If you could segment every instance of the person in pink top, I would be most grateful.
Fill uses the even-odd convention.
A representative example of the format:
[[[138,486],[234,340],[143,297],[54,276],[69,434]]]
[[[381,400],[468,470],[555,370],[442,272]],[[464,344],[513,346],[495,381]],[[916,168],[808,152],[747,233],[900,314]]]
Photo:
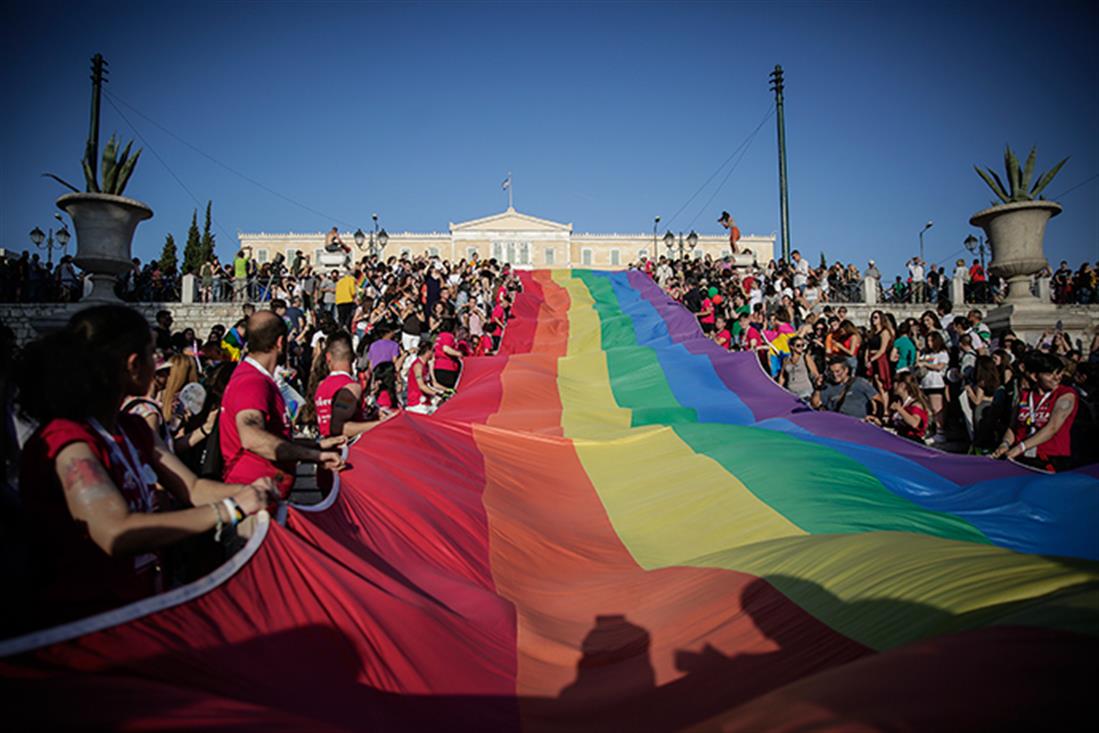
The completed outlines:
[[[462,353],[455,335],[453,331],[454,323],[453,319],[445,319],[434,345],[434,365],[433,376],[436,383],[447,389],[455,389],[460,372]]]
[[[284,400],[273,376],[274,370],[285,353],[288,328],[284,320],[270,311],[258,311],[248,321],[248,355],[234,371],[224,394],[220,422],[220,446],[224,460],[223,481],[234,483],[248,483],[262,477],[274,477],[283,499],[289,495],[295,475],[296,463],[300,461],[314,462],[330,470],[338,470],[344,466],[340,453],[330,450],[347,441],[343,436],[325,438],[314,446],[293,442]]]

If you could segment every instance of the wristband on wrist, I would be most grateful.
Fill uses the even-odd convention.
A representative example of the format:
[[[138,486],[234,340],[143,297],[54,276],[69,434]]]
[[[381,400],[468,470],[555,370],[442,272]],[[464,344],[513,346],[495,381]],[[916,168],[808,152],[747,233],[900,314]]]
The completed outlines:
[[[1025,441],[1019,441],[1020,452],[1024,454],[1027,449],[1025,443]]]
[[[230,518],[230,526],[236,526],[240,520],[238,513],[238,508],[235,503],[231,498],[224,498],[221,502],[225,507]]]
[[[220,502],[215,502],[209,505],[214,509],[216,520],[215,531],[214,538],[215,542],[220,542],[221,536],[223,530],[224,524],[220,508]]]

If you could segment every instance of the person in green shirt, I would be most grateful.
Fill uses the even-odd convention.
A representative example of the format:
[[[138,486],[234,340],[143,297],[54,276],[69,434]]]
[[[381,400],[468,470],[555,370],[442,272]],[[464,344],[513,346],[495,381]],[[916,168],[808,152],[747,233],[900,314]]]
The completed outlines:
[[[247,292],[248,265],[251,255],[250,247],[245,246],[239,251],[233,261],[234,279],[234,301],[241,299],[247,299],[246,290]]]
[[[913,319],[907,319],[899,325],[898,335],[894,343],[898,358],[895,368],[898,373],[902,371],[911,370],[915,365],[917,358],[917,348],[912,338],[914,323]]]

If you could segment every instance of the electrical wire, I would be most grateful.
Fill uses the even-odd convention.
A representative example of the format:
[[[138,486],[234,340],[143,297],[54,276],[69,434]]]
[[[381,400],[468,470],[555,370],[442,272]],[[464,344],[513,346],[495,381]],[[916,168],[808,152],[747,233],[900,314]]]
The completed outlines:
[[[687,226],[692,229],[695,222],[707,209],[724,187],[732,174],[743,160],[751,146],[752,143],[764,124],[770,117],[769,112],[751,134],[740,152],[740,156],[732,165],[722,181],[707,201]]]
[[[1051,197],[1051,200],[1059,199],[1092,181],[1099,178],[1099,174],[1096,174],[1055,196]]]
[[[338,223],[350,228],[356,225],[311,207],[293,199],[240,172],[180,137],[143,113],[132,105],[115,95],[107,95],[111,96],[130,110],[174,139],[225,170],[276,197],[326,220]]]
[[[733,159],[752,139],[774,111],[775,107],[772,103],[764,117],[754,131],[743,141],[733,151],[677,211],[665,222],[665,226],[670,227],[671,224],[711,182]]]
[[[196,206],[196,210],[203,207],[198,198],[171,168],[162,157],[114,102],[109,94],[105,94],[108,102],[138,137],[142,143],[164,167],[172,177],[191,198]],[[214,224],[225,236],[230,242],[234,239],[214,217],[211,211],[211,219]]]

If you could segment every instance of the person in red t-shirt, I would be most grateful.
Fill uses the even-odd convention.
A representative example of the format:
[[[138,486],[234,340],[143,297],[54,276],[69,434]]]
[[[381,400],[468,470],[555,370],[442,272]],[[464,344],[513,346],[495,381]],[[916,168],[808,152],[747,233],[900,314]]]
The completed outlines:
[[[732,339],[731,334],[727,326],[727,322],[725,318],[717,315],[716,320],[715,331],[713,337],[714,341],[725,350],[730,350],[732,345]]]
[[[445,319],[434,345],[434,352],[435,356],[433,374],[435,382],[446,389],[455,389],[461,368],[462,353],[458,347],[458,343],[454,331],[454,319]]]
[[[66,327],[27,346],[16,369],[22,412],[41,424],[25,445],[20,468],[21,495],[35,570],[30,588],[13,596],[14,601],[26,604],[20,626],[35,628],[79,618],[134,601],[156,592],[163,585],[158,550],[175,542],[227,524],[234,525],[263,509],[276,490],[272,481],[260,479],[243,486],[197,478],[137,416],[118,414],[126,394],[144,394],[154,376],[153,342],[147,321],[138,312],[123,306],[104,305],[87,308],[74,316]]]
[[[484,326],[484,332],[477,340],[476,346],[474,350],[473,356],[483,356],[491,354],[494,350],[494,337],[497,327],[495,323],[490,322]]]
[[[881,425],[886,421],[900,436],[922,444],[926,435],[931,410],[929,401],[920,388],[918,381],[913,374],[905,372],[897,375],[892,384],[892,398],[880,379],[875,376],[874,383],[879,390],[880,401],[884,408],[885,421],[872,416],[867,416],[866,421]]]
[[[313,462],[329,470],[340,470],[343,466],[341,455],[332,449],[347,442],[344,436],[322,438],[316,446],[291,441],[291,426],[286,414],[286,405],[273,375],[275,368],[285,352],[288,328],[284,320],[270,311],[258,311],[248,321],[248,355],[235,370],[223,397],[220,424],[220,446],[224,460],[223,479],[229,482],[246,482],[262,477],[272,477],[278,482],[280,495],[285,499],[289,494],[293,483],[297,461]]]
[[[1031,384],[1021,392],[1018,410],[999,447],[991,454],[993,458],[1007,457],[1036,468],[1058,472],[1071,468],[1071,429],[1080,403],[1073,388],[1061,384],[1063,367],[1057,356],[1044,353],[1034,353],[1025,358],[1022,365],[1025,376]]]

